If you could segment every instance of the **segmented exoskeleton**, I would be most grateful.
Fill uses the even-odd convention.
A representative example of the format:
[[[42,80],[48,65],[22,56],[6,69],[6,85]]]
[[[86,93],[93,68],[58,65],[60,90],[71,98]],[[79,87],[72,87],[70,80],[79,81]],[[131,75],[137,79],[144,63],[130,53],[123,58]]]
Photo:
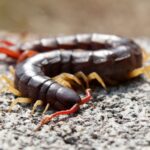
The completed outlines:
[[[0,52],[4,53],[13,58],[18,59],[19,63],[16,65],[15,74],[15,87],[18,91],[19,95],[26,97],[27,98],[18,98],[16,101],[12,102],[11,108],[18,102],[35,102],[33,111],[38,105],[45,104],[47,109],[49,105],[52,107],[63,111],[55,112],[57,113],[45,117],[41,122],[38,128],[44,124],[48,122],[55,116],[62,114],[67,114],[75,112],[79,107],[82,104],[90,100],[91,96],[88,89],[87,91],[87,95],[85,98],[81,99],[77,92],[75,92],[72,88],[75,83],[82,86],[82,81],[84,81],[86,85],[86,88],[89,88],[89,81],[96,79],[106,90],[106,84],[115,84],[140,75],[149,70],[149,66],[147,67],[142,67],[143,57],[143,51],[140,46],[136,44],[133,40],[122,37],[112,35],[96,34],[77,34],[79,35],[57,37],[55,38],[43,38],[39,40],[23,44],[17,48],[19,51],[13,51],[7,48],[0,48]],[[11,44],[5,43],[8,41],[2,41],[11,48]],[[25,59],[30,56],[32,58]]]

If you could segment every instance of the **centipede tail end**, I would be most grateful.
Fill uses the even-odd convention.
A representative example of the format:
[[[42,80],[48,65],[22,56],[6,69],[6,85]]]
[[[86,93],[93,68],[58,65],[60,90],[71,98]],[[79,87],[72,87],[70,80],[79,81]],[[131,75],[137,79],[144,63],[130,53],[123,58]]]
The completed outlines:
[[[0,47],[0,53],[6,54],[7,56],[13,58],[14,59],[18,59],[20,55],[20,52],[11,50],[11,49],[3,47]]]
[[[11,48],[10,47],[15,45],[15,44],[9,41],[5,40],[0,40],[0,45],[2,44],[2,46],[0,46],[0,52],[1,53],[5,54],[9,57],[10,57],[14,59],[18,59],[20,55],[20,52],[11,50]]]
[[[26,59],[31,57],[38,53],[39,52],[37,52],[33,50],[29,50],[31,51],[26,51],[22,53],[19,57],[17,62],[19,63],[25,60]]]
[[[0,40],[0,43],[5,44],[7,46],[14,46],[15,44],[14,43],[7,40]]]

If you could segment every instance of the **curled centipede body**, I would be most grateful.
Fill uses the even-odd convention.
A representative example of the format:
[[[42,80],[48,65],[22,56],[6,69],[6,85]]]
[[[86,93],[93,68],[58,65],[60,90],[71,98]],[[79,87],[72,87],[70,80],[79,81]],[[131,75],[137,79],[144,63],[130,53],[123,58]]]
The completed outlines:
[[[115,84],[137,76],[144,73],[143,72],[149,69],[149,67],[143,68],[142,64],[143,60],[143,52],[140,46],[137,45],[133,40],[122,37],[112,35],[94,34],[80,34],[78,35],[68,36],[52,38],[48,38],[35,41],[23,44],[19,47],[17,52],[9,50],[8,48],[2,49],[1,47],[0,52],[4,53],[13,58],[16,58],[21,62],[16,65],[15,74],[15,88],[20,92],[22,96],[30,98],[26,101],[32,101],[40,100],[41,103],[47,104],[56,109],[63,110],[47,117],[46,117],[41,121],[40,126],[50,121],[51,118],[60,114],[67,114],[75,112],[79,107],[82,104],[88,101],[92,97],[87,89],[87,95],[85,98],[81,99],[77,92],[72,89],[71,81],[75,81],[77,84],[82,85],[81,80],[86,82],[86,87],[88,87],[90,81],[96,79],[105,89],[107,84]],[[29,56],[33,57],[26,59],[25,58]]]

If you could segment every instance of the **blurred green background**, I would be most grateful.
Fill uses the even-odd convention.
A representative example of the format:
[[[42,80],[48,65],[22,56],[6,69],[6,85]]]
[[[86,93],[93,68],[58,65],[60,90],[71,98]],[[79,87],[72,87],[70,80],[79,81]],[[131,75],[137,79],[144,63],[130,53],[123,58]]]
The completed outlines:
[[[137,37],[142,36],[150,36],[150,0],[0,0],[0,30],[5,30],[13,32],[26,32],[48,34],[52,35],[65,34],[80,33],[89,32],[93,32],[110,33],[122,35],[127,36]]]

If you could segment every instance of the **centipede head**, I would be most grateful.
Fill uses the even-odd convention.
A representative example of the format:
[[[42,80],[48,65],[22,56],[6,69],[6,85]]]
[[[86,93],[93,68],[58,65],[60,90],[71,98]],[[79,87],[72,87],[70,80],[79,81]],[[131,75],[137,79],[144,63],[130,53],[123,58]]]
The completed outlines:
[[[71,105],[72,107],[75,103],[79,103],[81,100],[80,96],[73,90],[69,88],[63,87],[61,88],[60,88],[57,92],[56,96],[59,101],[63,101],[61,102],[63,103],[70,107]]]

